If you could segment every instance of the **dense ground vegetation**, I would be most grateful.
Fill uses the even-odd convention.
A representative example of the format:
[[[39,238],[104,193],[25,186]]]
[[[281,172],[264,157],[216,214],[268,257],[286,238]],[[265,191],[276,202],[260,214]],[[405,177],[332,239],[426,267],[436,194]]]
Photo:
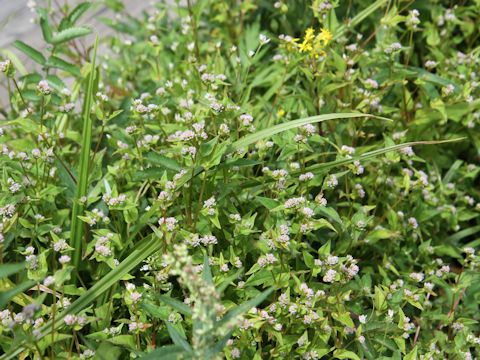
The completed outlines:
[[[38,49],[19,41],[2,53],[1,76],[8,96],[0,115],[0,346],[4,358],[37,359],[215,359],[475,359],[479,350],[479,260],[476,250],[480,244],[480,73],[480,1],[324,0],[304,1],[200,0],[180,6],[158,2],[140,19],[130,17],[119,0],[97,2],[92,6],[108,6],[117,16],[103,19],[115,32],[91,41],[91,28],[79,25],[93,4],[72,5],[36,0],[29,3],[47,46]],[[16,55],[21,52],[36,63],[26,68]]]

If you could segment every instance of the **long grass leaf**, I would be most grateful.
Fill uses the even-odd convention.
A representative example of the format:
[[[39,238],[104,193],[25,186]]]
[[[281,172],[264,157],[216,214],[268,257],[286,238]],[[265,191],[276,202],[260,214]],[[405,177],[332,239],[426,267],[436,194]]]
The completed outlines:
[[[7,277],[13,274],[17,273],[23,269],[25,269],[26,265],[25,263],[10,263],[6,264],[1,264],[0,267],[0,279],[3,278]]]
[[[160,359],[169,360],[175,360],[181,358],[179,357],[185,354],[184,350],[181,346],[175,345],[167,345],[153,351],[140,357],[141,360],[156,360]]]
[[[357,14],[349,21],[348,25],[342,25],[336,30],[334,36],[334,40],[342,36],[348,28],[354,27],[360,23],[370,15],[378,9],[386,4],[388,0],[377,0],[369,6]]]
[[[383,118],[368,114],[356,113],[329,113],[331,114],[326,114],[299,119],[280,124],[264,129],[243,137],[230,145],[230,151],[235,151],[243,148],[251,144],[253,144],[261,140],[272,136],[278,133],[296,128],[304,125],[321,122],[334,119],[362,118],[374,118],[386,120],[391,120],[389,119]]]
[[[395,151],[407,147],[423,145],[436,145],[461,141],[465,138],[459,138],[455,139],[434,141],[420,141],[403,143],[367,152],[366,153],[349,158],[341,159],[320,164],[316,164],[306,168],[304,171],[312,172],[317,175],[323,174],[329,170],[341,166],[350,164],[357,160],[360,161],[376,157],[392,151]],[[260,183],[257,181],[242,182],[242,188],[247,188],[256,186]],[[301,171],[291,172],[291,177],[299,176],[302,172]],[[262,181],[266,183],[274,181],[274,179],[267,179]]]
[[[64,311],[56,315],[54,326],[57,329],[64,324],[63,319],[68,314],[76,314],[88,306],[98,297],[106,291],[113,285],[117,283],[127,274],[142,262],[146,258],[161,248],[161,241],[152,234],[140,243],[132,250],[130,255],[125,259],[114,269],[110,271],[107,275],[103,277],[92,287],[83,294]],[[3,355],[1,359],[11,359],[16,358],[25,348],[26,344],[24,340],[15,348]],[[38,340],[50,334],[52,330],[52,322],[50,319],[43,327],[39,329],[40,333]]]
[[[190,307],[184,303],[176,299],[169,297],[165,295],[160,295],[162,296],[159,296],[160,301],[171,307],[180,313],[181,313],[187,316],[192,316],[192,311]]]
[[[26,281],[9,290],[4,292],[0,292],[0,309],[3,309],[10,299],[18,294],[22,293],[30,288],[34,285],[35,285],[35,281]]]
[[[167,327],[168,332],[171,338],[175,345],[180,346],[184,349],[184,351],[188,353],[192,353],[193,352],[191,347],[189,344],[173,326],[167,321],[165,323]]]
[[[245,302],[231,310],[218,322],[218,328],[223,326],[237,317],[250,310],[251,308],[256,306],[263,302],[273,291],[273,288],[269,288],[261,293],[255,297]]]
[[[73,204],[71,224],[71,245],[74,249],[73,258],[73,265],[78,269],[82,253],[83,224],[78,217],[84,212],[84,204],[79,200],[86,196],[88,183],[88,171],[90,155],[90,151],[92,138],[92,121],[90,113],[93,99],[93,89],[95,73],[95,66],[98,43],[98,35],[95,42],[94,49],[84,102],[83,113],[83,121],[82,144],[78,176],[77,192],[75,200]]]

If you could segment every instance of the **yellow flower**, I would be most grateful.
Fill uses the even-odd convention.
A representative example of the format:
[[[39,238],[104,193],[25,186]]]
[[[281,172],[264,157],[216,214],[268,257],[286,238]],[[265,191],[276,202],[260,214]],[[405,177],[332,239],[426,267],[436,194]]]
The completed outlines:
[[[277,113],[277,116],[280,118],[284,116],[285,114],[285,110],[283,109],[279,109]]]
[[[333,38],[333,37],[329,30],[322,28],[320,33],[317,35],[316,40],[323,43],[323,46],[325,46],[329,44]]]
[[[315,36],[315,32],[313,28],[309,27],[305,32],[305,35],[302,42],[299,46],[299,52],[308,52],[313,57],[317,58],[320,56],[324,56],[325,54],[324,48],[332,41],[333,37],[329,30],[322,28],[319,34]]]
[[[316,57],[317,58],[320,56],[324,56],[325,54],[324,48],[325,48],[332,39],[333,37],[332,35],[327,29],[323,28],[320,32],[315,38],[314,42],[313,43],[313,47],[310,52],[312,56]]]
[[[305,33],[305,35],[302,44],[300,44],[300,52],[307,52],[312,50],[313,49],[312,42],[314,38],[314,29],[312,28],[308,28]]]

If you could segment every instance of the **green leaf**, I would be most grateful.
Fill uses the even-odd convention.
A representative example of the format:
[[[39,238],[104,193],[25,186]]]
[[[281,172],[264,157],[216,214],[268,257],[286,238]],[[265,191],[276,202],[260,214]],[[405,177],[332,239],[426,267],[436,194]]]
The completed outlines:
[[[48,19],[46,14],[41,14],[40,17],[40,24],[42,31],[43,36],[45,41],[48,43],[52,43],[52,39],[53,35],[51,27],[50,27]]]
[[[51,55],[46,64],[48,66],[60,69],[70,73],[71,74],[76,76],[80,76],[80,71],[78,67],[72,64],[65,61],[58,57]]]
[[[92,2],[83,2],[79,4],[70,12],[68,16],[69,24],[74,25],[83,14],[92,6]]]
[[[171,313],[170,309],[166,307],[161,307],[147,302],[143,302],[140,304],[140,308],[144,309],[146,312],[154,318],[160,319],[164,321],[167,321],[169,316]]]
[[[116,267],[104,276],[99,279],[93,286],[84,293],[64,311],[56,315],[53,327],[57,329],[64,325],[63,319],[68,314],[76,314],[94,301],[98,297],[105,292],[112,286],[117,283],[134,268],[140,264],[143,260],[161,248],[161,243],[159,239],[151,235],[137,244],[130,252],[130,255],[125,259]],[[4,355],[5,359],[10,359],[17,358],[20,353],[25,349],[26,340],[21,340],[17,347],[11,349]],[[52,319],[39,329],[41,336],[37,339],[39,340],[52,332]],[[35,283],[31,283],[22,290],[23,291],[31,287]]]
[[[314,258],[308,251],[304,250],[303,252],[303,256],[305,264],[310,269],[312,269],[314,265]]]
[[[191,347],[188,343],[176,329],[167,321],[168,322],[165,322],[168,332],[171,338],[175,345],[179,346],[186,352],[191,354],[193,351]]]
[[[243,269],[238,269],[235,273],[226,278],[223,278],[221,284],[215,289],[220,293],[222,293],[234,280],[238,279],[243,271]]]
[[[16,273],[20,272],[20,271],[25,269],[26,264],[24,263],[8,263],[6,264],[1,264],[0,267],[0,279],[2,279]]]
[[[0,292],[0,309],[3,309],[6,305],[10,299],[34,286],[37,283],[34,281],[26,281],[9,290],[4,292]]]
[[[251,144],[253,144],[263,139],[268,138],[278,133],[296,128],[304,125],[321,122],[334,119],[366,118],[372,118],[390,121],[391,120],[368,114],[356,113],[334,113],[332,114],[326,114],[304,118],[299,119],[280,124],[266,129],[261,130],[249,135],[245,136],[231,144],[229,151],[237,151]]]
[[[337,39],[343,35],[348,29],[352,28],[360,23],[378,9],[384,6],[387,2],[387,0],[377,0],[369,6],[364,9],[357,14],[351,19],[349,20],[348,25],[343,25],[339,26],[334,34],[333,39]]]
[[[462,239],[480,232],[480,225],[476,225],[478,226],[474,226],[466,228],[452,235],[445,239],[445,242],[456,244]],[[458,256],[453,256],[456,257]]]
[[[336,349],[334,352],[334,358],[339,359],[347,359],[360,360],[359,356],[354,353],[354,352],[342,349]]]
[[[273,292],[274,288],[270,288],[257,295],[256,297],[245,302],[233,309],[228,312],[218,323],[218,327],[224,326],[239,316],[248,311],[253,307],[257,306],[261,303]]]
[[[83,215],[84,205],[79,200],[87,195],[89,168],[90,153],[92,138],[92,121],[90,113],[93,99],[93,94],[94,78],[96,73],[95,68],[95,64],[98,45],[98,36],[94,45],[94,51],[87,83],[82,115],[83,123],[82,140],[79,169],[78,172],[79,174],[76,195],[73,205],[71,221],[71,239],[70,245],[74,248],[73,259],[73,264],[78,270],[82,253],[82,239],[84,226],[78,217]]]
[[[280,204],[277,200],[269,198],[258,196],[254,198],[256,199],[255,200],[268,209],[271,210],[279,206]]]
[[[73,27],[61,31],[53,35],[51,42],[52,44],[57,45],[67,42],[76,38],[84,36],[90,34],[92,31],[92,29],[85,27]]]
[[[213,280],[211,270],[209,263],[209,259],[207,254],[205,252],[204,256],[203,271],[203,278],[208,284],[213,285]]]
[[[111,343],[116,345],[120,345],[128,348],[132,350],[136,348],[135,339],[133,335],[128,335],[124,334],[126,335],[119,335],[105,340]]]
[[[41,65],[45,65],[46,64],[46,60],[42,53],[23,42],[19,40],[16,40],[13,44],[14,47],[21,51],[25,54],[31,59],[37,63]]]
[[[381,312],[386,310],[388,305],[386,301],[386,296],[384,292],[380,287],[376,286],[375,285],[374,300],[374,304],[377,314]]]
[[[408,354],[404,356],[403,360],[416,360],[417,358],[417,346],[415,346],[412,350],[412,351],[408,353]]]
[[[170,306],[177,311],[187,316],[192,316],[192,311],[190,307],[184,303],[178,300],[165,295],[160,295],[159,298],[162,302]]]
[[[182,167],[179,163],[173,159],[164,156],[154,152],[149,152],[145,157],[146,160],[151,163],[173,171],[178,172],[183,169]]]
[[[153,351],[140,357],[141,360],[156,360],[160,359],[165,360],[175,360],[181,358],[185,353],[184,349],[180,346],[176,345],[167,345]]]
[[[343,312],[341,313],[332,313],[332,317],[344,325],[348,327],[353,328],[355,327],[353,322],[348,312]]]

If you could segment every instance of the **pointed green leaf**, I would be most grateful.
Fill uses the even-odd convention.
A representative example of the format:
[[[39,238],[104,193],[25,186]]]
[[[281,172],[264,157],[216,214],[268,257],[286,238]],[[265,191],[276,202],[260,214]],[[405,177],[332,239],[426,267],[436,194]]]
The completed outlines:
[[[23,41],[18,40],[13,43],[14,47],[21,51],[25,54],[31,59],[37,63],[41,65],[45,65],[46,61],[46,60],[42,53],[23,42]]]
[[[190,307],[184,303],[178,300],[165,295],[160,295],[159,298],[162,302],[170,306],[177,311],[187,316],[192,316],[192,311]]]
[[[165,322],[168,332],[171,338],[175,345],[182,347],[184,351],[188,353],[192,353],[193,352],[191,347],[188,343],[176,329],[167,321],[168,322]]]
[[[218,328],[225,325],[239,316],[248,311],[253,307],[257,306],[261,303],[273,292],[274,288],[270,288],[257,295],[256,297],[245,302],[233,309],[228,312],[218,323]]]
[[[70,73],[71,74],[76,76],[80,76],[80,71],[78,67],[70,63],[69,63],[62,59],[58,57],[51,55],[46,64],[51,67],[57,68],[65,71]]]
[[[11,263],[7,264],[1,264],[0,267],[0,279],[7,277],[11,275],[19,272],[26,269],[26,264],[24,263]]]
[[[167,360],[176,360],[181,358],[185,354],[185,350],[181,346],[175,345],[168,345],[157,349],[151,352],[140,357],[140,360],[156,360],[160,359]]]
[[[73,27],[61,31],[58,33],[54,34],[51,41],[53,45],[58,45],[62,43],[67,42],[73,39],[87,35],[91,33],[92,29],[85,27]]]

